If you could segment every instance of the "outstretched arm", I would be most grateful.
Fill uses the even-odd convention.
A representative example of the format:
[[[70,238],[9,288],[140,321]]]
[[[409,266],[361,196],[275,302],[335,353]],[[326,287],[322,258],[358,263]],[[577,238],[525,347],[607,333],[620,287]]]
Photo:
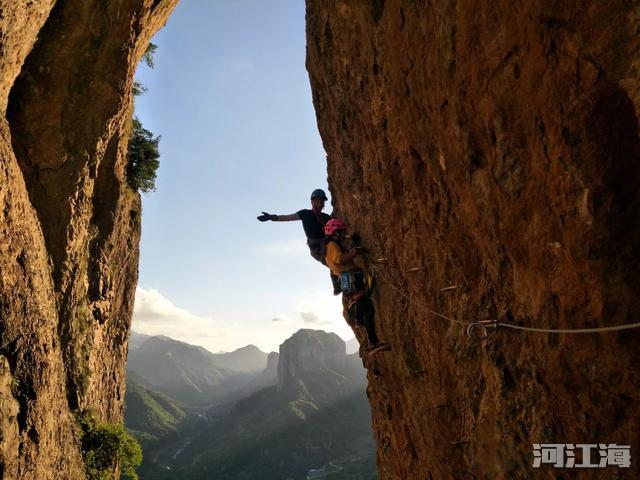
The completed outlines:
[[[258,216],[257,219],[262,222],[269,221],[269,220],[274,221],[291,221],[300,220],[300,216],[296,213],[288,215],[278,215],[270,214],[262,211],[262,215]]]
[[[278,215],[275,221],[293,221],[300,220],[299,214],[295,213],[294,214],[286,215]]]

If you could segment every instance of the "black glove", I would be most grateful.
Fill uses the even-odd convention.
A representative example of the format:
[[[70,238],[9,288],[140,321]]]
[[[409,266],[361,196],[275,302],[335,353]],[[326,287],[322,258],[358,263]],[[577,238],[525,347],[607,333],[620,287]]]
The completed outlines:
[[[262,215],[258,216],[257,219],[262,222],[273,220],[277,219],[277,215],[273,215],[265,212],[262,212]]]

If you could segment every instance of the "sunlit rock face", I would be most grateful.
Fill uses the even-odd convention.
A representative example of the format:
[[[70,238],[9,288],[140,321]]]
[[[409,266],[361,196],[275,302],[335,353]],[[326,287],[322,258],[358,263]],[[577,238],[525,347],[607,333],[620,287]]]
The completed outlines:
[[[335,206],[361,235],[374,256],[386,258],[374,297],[379,335],[393,347],[369,363],[369,391],[381,479],[532,478],[533,442],[610,443],[631,444],[637,457],[640,441],[638,401],[640,345],[638,331],[577,336],[518,332],[501,328],[482,343],[469,342],[462,327],[432,315],[390,288],[385,279],[420,303],[449,316],[468,321],[495,319],[517,325],[558,328],[575,328],[623,324],[640,319],[638,263],[640,256],[640,140],[638,136],[640,12],[634,2],[462,2],[390,0],[361,2],[307,1],[307,62],[320,131],[328,157],[328,175]],[[632,462],[631,469],[553,470],[557,478],[614,478],[618,475],[639,476],[640,462]]]
[[[140,208],[139,195],[125,184],[124,169],[131,101],[130,91],[136,65],[153,33],[164,23],[176,0],[108,2],[93,0],[29,1],[0,0],[0,299],[0,380],[2,441],[0,445],[0,475],[7,479],[81,479],[84,475],[73,411],[89,410],[102,419],[116,423],[122,416],[126,346],[137,274]]]

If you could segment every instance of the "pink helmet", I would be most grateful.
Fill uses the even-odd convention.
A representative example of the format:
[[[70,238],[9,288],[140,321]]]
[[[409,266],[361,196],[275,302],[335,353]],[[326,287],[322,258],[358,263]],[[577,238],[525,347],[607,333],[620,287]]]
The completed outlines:
[[[327,236],[330,236],[338,230],[347,230],[347,223],[340,219],[331,219],[325,224],[324,231]]]

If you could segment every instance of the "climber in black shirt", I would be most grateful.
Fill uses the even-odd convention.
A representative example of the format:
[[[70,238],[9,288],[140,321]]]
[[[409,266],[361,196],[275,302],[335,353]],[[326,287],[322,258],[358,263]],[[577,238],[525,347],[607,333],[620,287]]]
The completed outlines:
[[[261,222],[270,221],[302,221],[302,225],[307,238],[307,244],[309,248],[311,256],[318,261],[325,265],[326,245],[324,230],[324,226],[331,217],[322,211],[327,200],[325,192],[321,189],[315,189],[311,195],[311,199],[312,209],[302,209],[295,213],[287,215],[275,215],[264,212],[256,218]],[[334,295],[339,295],[341,291],[340,283],[339,279],[332,274],[331,277],[334,290]]]

